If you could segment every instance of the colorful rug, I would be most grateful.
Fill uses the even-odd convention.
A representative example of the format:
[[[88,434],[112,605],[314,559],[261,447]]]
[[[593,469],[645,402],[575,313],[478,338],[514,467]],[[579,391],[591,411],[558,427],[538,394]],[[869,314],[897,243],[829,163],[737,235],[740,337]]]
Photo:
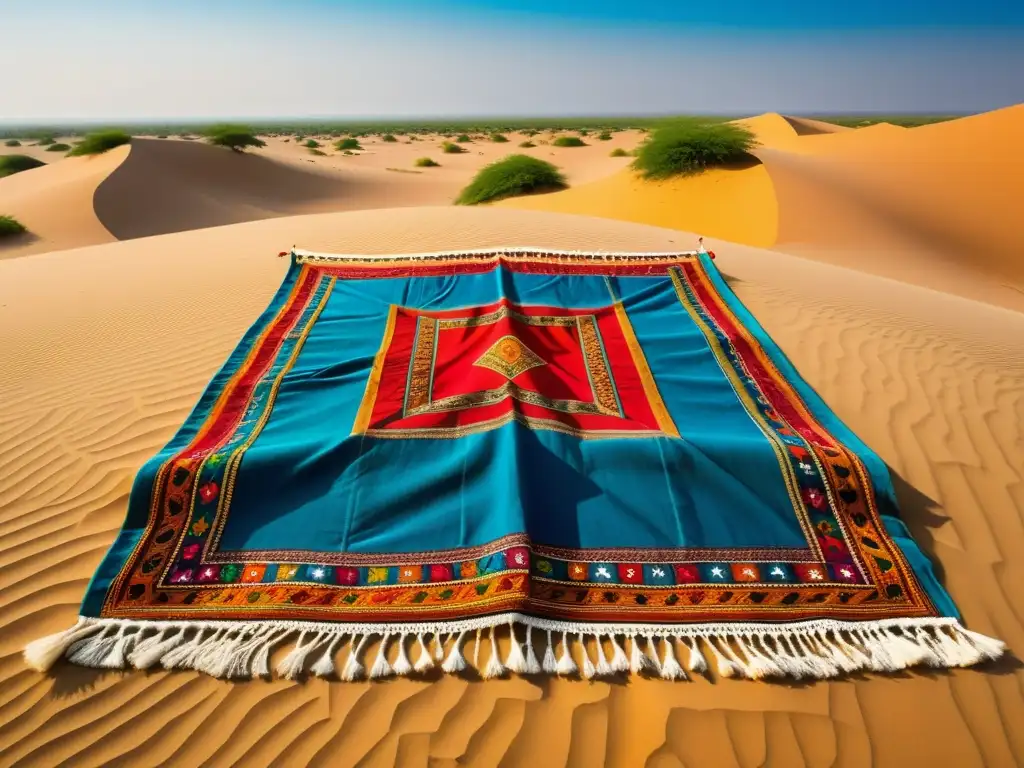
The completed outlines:
[[[917,665],[964,666],[1001,655],[1002,643],[965,629],[931,567],[898,519],[887,468],[814,393],[733,294],[707,253],[589,254],[515,249],[380,257],[291,253],[292,267],[269,308],[241,341],[172,441],[138,472],[124,527],[91,581],[76,627],[29,645],[25,658],[42,670],[64,655],[74,663],[103,668],[192,668],[223,678],[269,675],[271,652],[280,646],[279,675],[334,675],[346,679],[474,668],[485,678],[512,673],[596,676],[644,672],[676,680],[714,665],[722,676],[823,678],[859,670],[890,671]],[[512,635],[506,652],[499,652],[498,631]]]

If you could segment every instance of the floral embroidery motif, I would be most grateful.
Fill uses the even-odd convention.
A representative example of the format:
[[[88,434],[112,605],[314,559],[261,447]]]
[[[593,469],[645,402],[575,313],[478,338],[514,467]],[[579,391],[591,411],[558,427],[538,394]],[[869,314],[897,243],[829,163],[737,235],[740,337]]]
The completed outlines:
[[[497,341],[482,355],[472,365],[490,369],[511,380],[530,369],[548,364],[514,335],[505,335]]]

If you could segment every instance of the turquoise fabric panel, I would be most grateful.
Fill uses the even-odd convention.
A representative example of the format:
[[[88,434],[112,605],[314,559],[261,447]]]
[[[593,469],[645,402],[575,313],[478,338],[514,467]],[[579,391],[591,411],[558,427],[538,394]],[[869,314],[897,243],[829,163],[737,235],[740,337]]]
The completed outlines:
[[[684,438],[584,440],[556,432],[532,431],[516,424],[454,440],[388,440],[350,435],[391,302],[415,308],[444,309],[488,304],[504,297],[516,303],[580,308],[609,306],[613,299],[604,277],[514,274],[502,271],[454,277],[339,282],[279,393],[271,418],[243,460],[220,547],[227,550],[268,549],[370,552],[406,552],[483,544],[511,533],[528,533],[535,543],[572,547],[806,547],[771,447],[742,407],[700,332],[680,305],[669,279],[625,278],[615,281],[664,399]]]

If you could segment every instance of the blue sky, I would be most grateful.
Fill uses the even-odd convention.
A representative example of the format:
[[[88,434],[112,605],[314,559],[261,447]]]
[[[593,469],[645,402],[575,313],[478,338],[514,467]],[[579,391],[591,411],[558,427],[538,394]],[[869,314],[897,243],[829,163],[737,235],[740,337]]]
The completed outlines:
[[[343,0],[159,0],[4,0],[0,7],[4,43],[0,50],[0,70],[7,74],[0,121],[330,117],[368,117],[708,113],[966,112],[986,110],[1024,101],[1024,1],[864,0],[850,3],[837,0],[679,0],[660,2],[649,0],[365,0],[362,4]]]

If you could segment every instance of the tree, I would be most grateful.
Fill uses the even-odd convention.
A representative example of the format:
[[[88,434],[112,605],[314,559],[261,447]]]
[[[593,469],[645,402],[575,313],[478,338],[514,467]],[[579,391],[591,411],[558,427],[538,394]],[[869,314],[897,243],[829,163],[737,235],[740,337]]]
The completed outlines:
[[[236,152],[242,152],[248,147],[262,148],[266,146],[265,142],[258,138],[248,126],[238,125],[215,125],[203,132],[207,140],[211,145],[227,147]]]

